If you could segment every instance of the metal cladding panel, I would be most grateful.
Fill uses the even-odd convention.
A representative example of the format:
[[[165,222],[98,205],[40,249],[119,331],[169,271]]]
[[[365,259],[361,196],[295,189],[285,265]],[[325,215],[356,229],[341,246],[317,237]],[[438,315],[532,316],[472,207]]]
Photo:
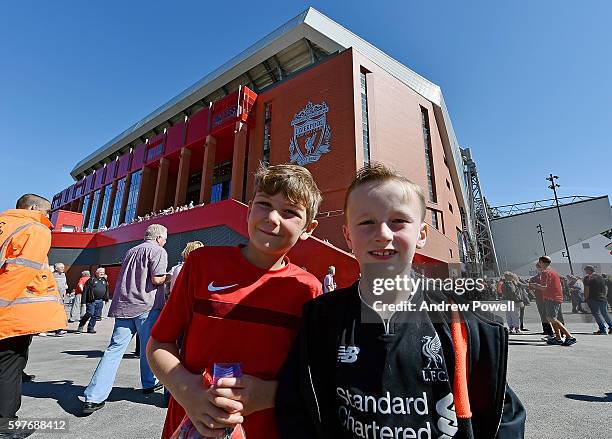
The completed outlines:
[[[179,233],[169,234],[165,248],[168,254],[168,259],[169,267],[177,264],[181,259],[181,253],[188,242],[198,240],[209,246],[213,246],[228,245],[233,246],[241,244],[246,244],[249,240],[228,227],[224,226],[215,226],[207,228]],[[102,265],[120,264],[127,251],[134,246],[138,245],[143,241],[139,240],[137,241],[132,241],[99,248],[99,256],[98,263]]]
[[[52,203],[52,208],[54,209],[60,206],[63,192],[57,193],[59,194],[54,195]]]
[[[131,154],[129,153],[125,153],[125,154],[121,156],[117,162],[117,169],[116,178],[118,179],[123,177],[129,173],[130,169],[130,164]]]
[[[68,202],[69,201],[70,189],[71,188],[67,188],[63,190],[62,195],[62,201],[61,203],[62,205]]]
[[[74,198],[74,189],[75,185],[70,185],[66,190],[67,193],[65,201],[67,202],[71,202]]]
[[[85,179],[84,192],[85,194],[90,193],[93,187],[93,184],[95,176],[95,173],[88,175]]]
[[[62,248],[52,247],[48,255],[49,261],[50,263],[61,262],[67,266],[76,265],[88,266],[97,265],[98,255],[97,249],[91,248]]]
[[[150,139],[147,145],[147,151],[145,161],[146,165],[157,161],[162,157],[164,152],[166,134],[165,133],[156,136]]]
[[[203,142],[210,131],[209,128],[209,108],[205,108],[200,111],[190,116],[187,123],[185,145],[190,145],[199,141]]]
[[[247,87],[241,87],[240,106],[239,110],[240,112],[239,118],[244,122],[248,122],[250,126],[253,126],[255,122],[255,117],[250,117],[252,112],[255,108],[255,104],[257,97],[257,93]]]
[[[85,180],[85,192],[86,194],[92,191],[95,177],[95,173],[88,175]]]
[[[103,185],[104,181],[105,171],[106,173],[106,167],[96,170],[95,176],[96,175],[93,188],[95,190],[99,188]]]
[[[84,192],[85,186],[85,179],[83,179],[81,180],[75,184],[74,197],[74,198],[78,198],[82,196]]]
[[[182,122],[171,127],[167,130],[166,137],[165,155],[169,155],[181,149],[184,143],[185,137],[186,124]]]
[[[116,160],[107,165],[106,170],[106,174],[104,179],[104,183],[105,185],[111,183],[114,179],[115,178],[118,165],[118,161]]]
[[[133,148],[132,153],[132,159],[131,164],[130,171],[134,171],[138,170],[142,168],[144,164],[144,160],[146,149],[146,144],[140,144]]]
[[[218,100],[213,103],[211,119],[211,133],[216,133],[225,128],[232,125],[238,120],[239,112],[239,92],[237,91]]]

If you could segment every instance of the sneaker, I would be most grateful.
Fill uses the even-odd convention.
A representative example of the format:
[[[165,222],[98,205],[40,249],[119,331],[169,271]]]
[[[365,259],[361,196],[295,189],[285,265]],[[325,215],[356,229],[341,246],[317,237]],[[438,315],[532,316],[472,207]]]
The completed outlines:
[[[563,345],[564,342],[560,339],[554,338],[554,337],[548,340],[547,339],[547,344],[552,345],[556,345],[560,346]]]
[[[593,335],[607,335],[607,333],[604,329],[604,331],[599,330],[594,332],[593,331]]]
[[[30,382],[34,380],[35,376],[36,375],[30,375],[24,372],[22,372],[22,382]]]
[[[91,334],[95,334],[98,332],[94,330],[87,330],[87,333]]]
[[[77,321],[70,319],[69,318],[68,323],[74,323]]]
[[[65,330],[60,330],[55,333],[56,336],[62,336],[66,334],[68,332]]]
[[[570,346],[576,343],[577,341],[575,337],[570,337],[566,338],[562,345],[563,346]]]
[[[544,337],[541,337],[541,340],[546,341],[553,339],[555,339],[555,337],[551,335],[548,335]]]
[[[79,326],[76,331],[77,333],[81,333],[85,332],[85,330],[84,326]]]
[[[82,411],[83,414],[90,414],[104,407],[105,406],[105,402],[104,401],[99,403],[90,402],[86,402],[83,404]]]
[[[151,394],[163,388],[163,384],[161,382],[157,382],[154,387],[146,388],[142,389],[142,393],[145,394]]]
[[[45,337],[49,335],[45,332],[40,333],[36,334],[41,337]]]

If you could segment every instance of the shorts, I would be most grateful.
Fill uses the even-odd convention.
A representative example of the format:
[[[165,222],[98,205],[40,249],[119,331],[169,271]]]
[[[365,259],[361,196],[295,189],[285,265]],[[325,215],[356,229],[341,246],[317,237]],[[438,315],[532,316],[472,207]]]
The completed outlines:
[[[545,302],[545,313],[547,318],[556,319],[557,319],[561,311],[561,303],[555,302],[556,301],[546,299]]]

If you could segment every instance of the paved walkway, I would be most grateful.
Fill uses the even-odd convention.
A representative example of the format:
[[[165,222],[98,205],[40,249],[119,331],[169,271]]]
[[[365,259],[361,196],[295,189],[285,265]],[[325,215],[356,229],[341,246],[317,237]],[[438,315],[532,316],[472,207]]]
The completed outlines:
[[[579,342],[571,347],[548,346],[540,340],[540,326],[535,305],[527,308],[526,326],[533,331],[529,334],[511,336],[508,381],[528,409],[527,438],[542,439],[577,438],[612,438],[612,336],[591,336],[596,327],[590,316],[569,314],[566,307],[565,318],[570,330],[574,331]],[[116,382],[105,408],[87,417],[79,417],[81,403],[79,399],[108,343],[113,325],[113,319],[105,319],[97,324],[98,334],[80,334],[70,333],[62,337],[34,337],[26,372],[36,375],[35,382],[23,384],[23,401],[19,416],[23,418],[39,417],[68,419],[69,432],[50,436],[37,432],[31,438],[154,438],[160,435],[166,410],[162,407],[163,397],[161,392],[148,396],[143,395],[140,390],[138,358],[134,355],[134,340],[130,345],[119,370]],[[71,324],[71,329],[76,329],[76,324]]]

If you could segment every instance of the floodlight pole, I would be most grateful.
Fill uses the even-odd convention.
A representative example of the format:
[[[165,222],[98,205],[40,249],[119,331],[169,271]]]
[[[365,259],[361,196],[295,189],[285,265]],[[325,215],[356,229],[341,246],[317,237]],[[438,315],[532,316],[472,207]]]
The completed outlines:
[[[551,173],[546,179],[552,183],[548,187],[553,190],[556,206],[559,218],[560,224],[565,246],[567,256],[570,270],[570,272],[573,276],[574,273],[569,250],[568,246],[561,213],[558,200],[556,189],[559,185],[555,183],[555,180],[559,178],[559,177]]]
[[[544,240],[543,235],[542,225],[540,224],[537,225],[538,232],[541,236],[541,238],[543,249],[544,255],[548,254],[547,253]]]

